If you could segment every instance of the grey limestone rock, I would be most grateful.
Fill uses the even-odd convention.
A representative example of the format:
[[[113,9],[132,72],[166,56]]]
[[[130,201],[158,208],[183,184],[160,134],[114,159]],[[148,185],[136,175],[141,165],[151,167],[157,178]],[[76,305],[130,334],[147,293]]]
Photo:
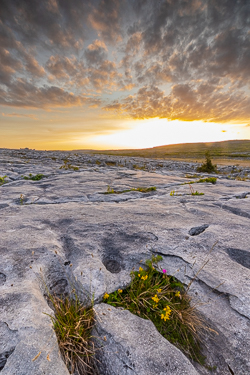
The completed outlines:
[[[100,370],[103,375],[126,375],[130,374],[147,375],[157,374],[162,375],[198,375],[198,373],[190,362],[179,349],[174,346],[161,336],[154,326],[152,322],[133,315],[129,311],[117,309],[102,302],[94,307],[97,321],[94,335],[97,337],[95,341],[98,348],[98,359],[100,362]]]
[[[94,296],[96,310],[101,311],[107,306],[98,305],[105,292],[111,293],[119,288],[123,289],[131,282],[130,273],[133,267],[136,269],[154,254],[162,255],[161,267],[187,285],[193,280],[189,291],[200,312],[208,323],[218,334],[203,339],[207,365],[215,368],[212,375],[229,375],[230,371],[237,375],[250,375],[250,281],[249,257],[250,230],[250,200],[247,195],[245,199],[236,199],[250,190],[250,181],[228,180],[223,174],[216,184],[200,184],[205,196],[191,196],[185,175],[195,170],[196,164],[102,155],[89,155],[85,153],[55,152],[28,150],[0,150],[0,176],[12,176],[13,180],[0,186],[0,357],[1,375],[65,375],[69,373],[60,356],[50,317],[53,312],[47,302],[45,283],[51,293],[66,294],[74,287],[83,302],[87,296]],[[150,322],[143,322],[125,312],[112,310],[113,318],[120,322],[125,315],[134,326],[145,326],[145,330],[161,340],[165,352],[169,351],[171,358],[175,358],[174,350],[153,328]],[[119,367],[127,357],[120,345],[128,346],[133,334],[122,341],[122,333],[108,324],[98,328],[106,330],[109,344],[113,345],[113,334],[118,344],[119,356],[113,357]],[[121,194],[105,194],[108,185],[117,190],[155,186],[157,190],[146,194],[134,191]],[[184,358],[185,368],[201,375],[212,374],[207,368],[190,362]],[[154,338],[152,345],[156,357],[148,365],[148,370],[159,360],[159,374],[166,370],[154,343]],[[186,235],[191,228],[195,228],[195,233],[203,222],[210,226],[200,235]],[[24,180],[22,176],[30,173],[47,175],[39,181]],[[132,362],[142,367],[144,353],[137,348],[130,355],[140,353]],[[76,171],[60,169],[66,159],[80,168]],[[108,361],[109,353],[104,351],[103,362]],[[127,374],[134,374],[134,370],[128,367]],[[144,170],[133,168],[136,163]],[[169,196],[173,189],[178,195]],[[171,366],[176,362],[171,359]],[[31,361],[40,353],[36,360]]]
[[[192,236],[195,236],[200,234],[204,232],[209,226],[208,224],[205,224],[203,225],[191,228],[188,233]]]

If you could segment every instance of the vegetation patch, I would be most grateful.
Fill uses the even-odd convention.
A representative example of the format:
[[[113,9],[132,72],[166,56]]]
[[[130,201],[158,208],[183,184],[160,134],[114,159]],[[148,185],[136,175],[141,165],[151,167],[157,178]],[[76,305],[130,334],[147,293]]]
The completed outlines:
[[[197,172],[202,172],[213,173],[211,172],[217,173],[217,166],[213,164],[212,163],[209,151],[206,151],[205,156],[206,160],[201,166],[197,167]]]
[[[47,314],[51,318],[58,341],[59,348],[65,363],[71,375],[72,374],[86,374],[95,375],[99,373],[94,359],[95,349],[94,344],[92,340],[91,331],[94,325],[94,312],[92,307],[87,308],[80,302],[76,294],[72,297],[60,298],[49,294],[49,298],[53,306],[54,312],[54,316]]]
[[[239,181],[245,181],[250,179],[247,177],[243,177],[237,176],[235,179]]]
[[[204,329],[209,330],[206,326],[202,318],[191,304],[191,299],[184,287],[182,283],[172,276],[168,276],[166,270],[162,269],[160,272],[156,269],[159,261],[163,260],[161,256],[152,256],[152,259],[146,261],[146,269],[140,267],[138,271],[131,271],[132,280],[130,285],[124,290],[119,289],[111,294],[105,293],[103,301],[115,307],[122,307],[139,316],[142,318],[151,320],[162,335],[173,344],[183,351],[190,358],[204,365],[206,358],[202,355],[201,346],[201,333]]]
[[[144,170],[145,172],[146,168],[147,170],[146,165],[142,166],[136,165],[138,164],[134,164],[133,167],[135,169],[140,170]]]
[[[194,196],[200,196],[205,194],[201,192],[199,192],[196,190],[195,192],[192,186],[190,184],[189,186],[191,195]]]
[[[24,201],[25,198],[23,194],[21,194],[19,200],[20,200],[20,204],[23,205]]]
[[[179,194],[174,190],[173,190],[170,192],[170,196],[180,196],[183,194]]]
[[[185,178],[198,178],[201,177],[197,174],[187,174],[186,173]]]
[[[215,177],[210,177],[206,178],[200,178],[199,180],[195,181],[186,182],[181,185],[184,185],[188,184],[201,183],[209,183],[216,184],[217,180],[217,178]]]
[[[149,188],[141,187],[128,189],[120,191],[116,191],[108,185],[107,190],[107,191],[102,194],[120,194],[133,191],[137,191],[140,192],[145,193],[153,191],[156,191],[156,187],[147,187]]]
[[[59,169],[71,170],[78,171],[79,169],[79,167],[71,165],[66,158],[64,161],[64,165],[62,165]]]
[[[210,177],[206,178],[201,178],[197,181],[195,182],[200,183],[205,183],[203,182],[209,183],[216,184],[217,180],[217,178],[215,177]]]
[[[195,196],[199,196],[204,195],[204,193],[196,191],[194,192],[192,192],[191,195]]]
[[[2,177],[0,175],[0,186],[4,184],[5,183],[6,183],[8,182],[4,180],[7,178],[7,175],[6,175]]]
[[[31,173],[27,176],[20,176],[24,178],[22,179],[29,180],[38,181],[45,177],[46,176],[42,174],[32,175]]]
[[[105,162],[107,166],[116,166],[116,162],[112,161],[107,161]]]

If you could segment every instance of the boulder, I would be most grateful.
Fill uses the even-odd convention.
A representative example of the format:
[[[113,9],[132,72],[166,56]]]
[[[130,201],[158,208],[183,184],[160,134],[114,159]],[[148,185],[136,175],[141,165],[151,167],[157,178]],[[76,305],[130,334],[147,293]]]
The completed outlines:
[[[140,318],[125,310],[121,310],[107,304],[101,303],[94,307],[96,318],[96,326],[93,335],[96,337],[95,342],[98,349],[97,354],[101,374],[106,375],[116,375],[139,374],[150,375],[154,374],[165,375],[198,375],[198,373],[190,362],[182,352],[161,336],[151,321]]]

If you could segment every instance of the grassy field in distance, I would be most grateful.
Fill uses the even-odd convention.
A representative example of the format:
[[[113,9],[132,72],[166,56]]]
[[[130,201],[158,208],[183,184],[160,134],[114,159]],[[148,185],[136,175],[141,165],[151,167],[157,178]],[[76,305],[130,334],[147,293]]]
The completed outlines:
[[[182,161],[200,162],[204,162],[204,155],[207,150],[209,150],[214,163],[226,165],[227,164],[237,164],[243,166],[250,166],[250,140],[234,140],[232,141],[227,141],[207,143],[194,143],[178,144],[162,146],[152,148],[140,149],[116,150],[73,150],[79,152],[85,152],[97,154],[115,155],[135,157],[143,157],[155,159],[166,159]]]

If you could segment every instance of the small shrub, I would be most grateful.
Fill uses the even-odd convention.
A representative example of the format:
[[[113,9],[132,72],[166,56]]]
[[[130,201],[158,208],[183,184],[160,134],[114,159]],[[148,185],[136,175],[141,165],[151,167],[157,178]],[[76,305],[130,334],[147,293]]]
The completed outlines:
[[[213,164],[212,163],[209,151],[206,151],[205,155],[206,161],[200,166],[196,168],[197,172],[202,172],[213,173],[211,172],[217,173],[217,166]]]
[[[175,277],[167,275],[164,269],[160,272],[156,269],[158,262],[162,260],[162,256],[152,256],[151,260],[146,261],[146,269],[140,267],[138,271],[131,271],[131,284],[124,290],[120,289],[109,295],[105,293],[103,301],[115,307],[122,307],[139,316],[142,318],[151,320],[162,335],[172,343],[181,349],[191,358],[204,365],[204,358],[201,352],[199,333],[205,328],[204,322],[195,309],[190,303],[191,299],[188,295],[182,283],[178,281]]]

